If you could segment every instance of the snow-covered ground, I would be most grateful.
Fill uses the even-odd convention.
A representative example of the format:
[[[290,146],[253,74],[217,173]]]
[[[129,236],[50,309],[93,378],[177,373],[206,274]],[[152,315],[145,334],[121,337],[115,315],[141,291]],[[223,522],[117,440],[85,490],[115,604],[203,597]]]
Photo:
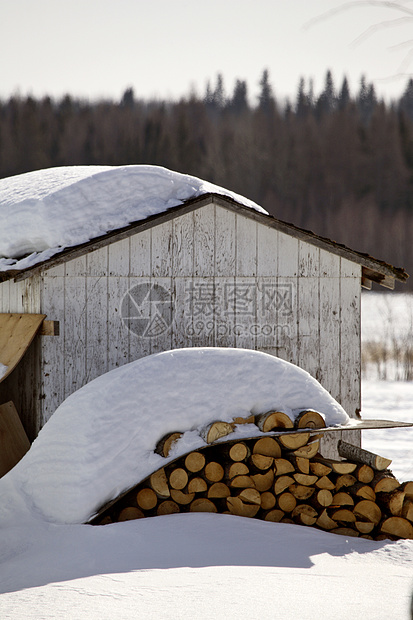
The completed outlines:
[[[364,418],[369,418],[395,420],[405,422],[413,422],[413,382],[365,380],[362,384],[362,414]],[[392,429],[380,429],[368,431],[363,431],[363,448],[392,459],[391,469],[400,482],[409,480],[413,480],[413,428],[396,428]]]
[[[115,426],[103,414],[101,426],[97,418],[82,427],[87,432],[71,436],[72,445],[64,436],[47,449],[50,438],[57,439],[60,423],[51,424],[27,460],[0,481],[0,618],[13,620],[84,619],[99,620],[120,619],[237,619],[244,616],[252,619],[315,620],[332,617],[336,620],[381,620],[409,618],[410,597],[413,590],[413,540],[377,542],[340,536],[301,526],[266,522],[228,515],[186,513],[96,527],[86,525],[58,523],[60,514],[49,514],[50,484],[54,484],[56,497],[68,493],[68,504],[80,502],[83,511],[84,494],[76,495],[68,482],[73,479],[63,453],[73,450],[71,467],[78,467],[77,477],[87,483],[88,477],[82,477],[82,470],[91,469],[96,473],[93,457],[102,463],[99,445],[87,431],[93,430],[97,437],[113,433]],[[413,407],[413,392],[409,384],[368,382],[363,385],[363,412],[374,417],[408,418]],[[388,441],[380,431],[370,431],[364,447],[395,460],[393,471],[408,474],[412,457],[407,442],[399,445],[401,437]],[[66,412],[70,417],[81,403],[90,405],[88,389],[67,401]],[[49,479],[42,477],[43,443],[49,462]],[[41,495],[43,483],[46,506],[33,501],[33,488]],[[185,421],[194,425],[193,413],[185,411]],[[172,375],[168,389],[179,386]],[[249,353],[257,363],[263,354]],[[242,373],[237,372],[231,381],[241,381]],[[102,399],[93,403],[97,410],[102,409]],[[249,407],[256,396],[246,394]],[[219,364],[212,373],[219,381]],[[112,458],[120,459],[122,453],[118,449]],[[201,416],[203,424],[209,418],[204,411]],[[104,470],[98,472],[104,481]],[[59,479],[65,483],[59,490]],[[93,384],[100,389],[101,381]]]
[[[388,377],[403,376],[410,367],[409,351],[413,349],[413,295],[400,293],[384,293],[377,291],[362,294],[362,349],[368,353],[374,350],[368,348],[371,343],[377,343],[376,360],[367,363],[363,373],[364,379],[362,383],[362,416],[366,418],[379,418],[409,422],[413,422],[413,381],[378,380],[379,375]],[[363,446],[367,449],[392,459],[392,471],[400,481],[413,480],[413,429],[394,429],[367,431],[363,432]],[[385,346],[387,353],[382,353]]]
[[[300,526],[264,522],[235,516],[187,513],[103,526],[32,524],[30,530],[20,525],[1,533],[0,564],[0,618],[10,620],[84,620],[137,620],[197,620],[250,618],[256,620],[318,620],[322,618],[338,620],[372,620],[407,619],[410,594],[413,588],[413,541],[379,542],[343,537]]]

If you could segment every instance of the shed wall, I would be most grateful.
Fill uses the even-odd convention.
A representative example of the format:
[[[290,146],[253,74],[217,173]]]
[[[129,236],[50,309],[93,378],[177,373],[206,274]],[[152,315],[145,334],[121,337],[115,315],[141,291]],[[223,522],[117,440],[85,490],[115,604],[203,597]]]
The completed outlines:
[[[182,215],[61,265],[44,271],[39,278],[16,283],[3,284],[3,311],[24,311],[41,312],[60,323],[60,336],[42,339],[41,379],[36,416],[38,428],[42,426],[66,397],[89,381],[113,368],[149,354],[172,348],[196,346],[223,346],[252,348],[268,352],[309,370],[352,416],[360,404],[360,266],[232,211],[212,203],[195,211]],[[33,299],[31,303],[11,301],[21,297]]]

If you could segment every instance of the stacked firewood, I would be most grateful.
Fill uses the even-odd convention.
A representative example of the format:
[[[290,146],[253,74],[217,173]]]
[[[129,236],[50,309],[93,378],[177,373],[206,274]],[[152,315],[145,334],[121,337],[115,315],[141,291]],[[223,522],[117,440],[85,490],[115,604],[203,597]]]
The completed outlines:
[[[385,538],[413,538],[413,482],[399,483],[388,468],[390,461],[342,441],[338,444],[339,453],[345,460],[331,460],[323,458],[319,453],[320,435],[314,430],[295,432],[288,417],[276,412],[263,415],[256,422],[263,432],[286,425],[284,434],[273,436],[261,436],[241,441],[221,441],[232,429],[228,422],[215,422],[202,430],[206,443],[218,442],[178,458],[157,471],[98,514],[91,523],[102,524],[182,512],[210,512],[252,517],[274,522],[301,524],[348,536],[359,536],[377,540]],[[157,451],[166,457],[181,433],[168,434],[158,443]],[[323,419],[313,412],[304,412],[301,418],[304,428],[315,429],[323,425]],[[278,426],[274,427],[274,415]]]

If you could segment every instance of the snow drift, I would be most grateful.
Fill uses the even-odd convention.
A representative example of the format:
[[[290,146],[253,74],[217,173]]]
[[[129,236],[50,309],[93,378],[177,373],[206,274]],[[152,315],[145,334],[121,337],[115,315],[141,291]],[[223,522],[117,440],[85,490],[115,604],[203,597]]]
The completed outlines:
[[[2,224],[0,231],[0,271],[28,268],[47,259],[66,248],[76,246],[112,231],[163,212],[188,200],[210,192],[228,196],[248,207],[266,214],[259,205],[239,195],[198,178],[171,171],[161,167],[146,165],[130,165],[126,166],[77,166],[54,168],[36,171],[0,180],[0,217]]]
[[[103,503],[114,498],[178,456],[206,445],[199,432],[202,426],[215,420],[231,421],[235,417],[263,413],[273,409],[284,411],[293,419],[303,409],[313,409],[323,414],[328,426],[345,424],[350,420],[342,407],[305,371],[287,362],[264,353],[249,350],[216,348],[194,348],[170,351],[146,357],[114,370],[94,380],[65,400],[42,430],[25,457],[8,475],[9,481],[22,491],[28,506],[51,522],[81,523],[87,521]],[[184,433],[166,459],[153,452],[157,442],[165,433],[179,431]],[[238,425],[230,439],[260,434],[256,425]]]

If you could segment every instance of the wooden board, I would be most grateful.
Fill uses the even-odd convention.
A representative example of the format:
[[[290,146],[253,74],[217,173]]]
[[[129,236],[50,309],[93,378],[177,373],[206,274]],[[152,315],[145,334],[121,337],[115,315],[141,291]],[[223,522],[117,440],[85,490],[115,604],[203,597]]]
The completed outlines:
[[[364,430],[371,430],[385,428],[413,427],[413,422],[403,422],[388,420],[376,419],[360,420],[350,419],[350,423],[346,425],[333,426],[315,429],[290,429],[282,431],[272,431],[265,433],[265,436],[275,436],[300,433],[310,431],[312,435],[335,431],[339,432],[343,431]]]
[[[3,476],[15,466],[30,448],[30,443],[25,432],[15,407],[12,401],[11,401],[0,406],[0,477]]]
[[[12,372],[22,358],[28,348],[46,316],[42,314],[0,314],[0,363],[8,367],[5,373],[0,379],[1,382]]]

